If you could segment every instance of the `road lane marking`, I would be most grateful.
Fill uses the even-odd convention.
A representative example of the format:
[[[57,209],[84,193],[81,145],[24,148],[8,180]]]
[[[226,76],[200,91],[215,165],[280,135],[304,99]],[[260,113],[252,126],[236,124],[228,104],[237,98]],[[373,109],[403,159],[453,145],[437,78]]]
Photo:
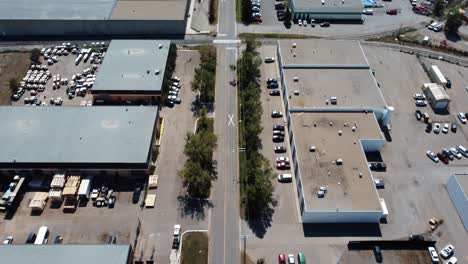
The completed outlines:
[[[235,125],[234,124],[233,117],[234,119],[234,114],[229,115],[228,113],[229,122],[228,123],[228,128],[231,124],[234,128]]]
[[[219,39],[215,39],[214,41],[213,39],[213,44],[237,44],[242,43],[240,42],[242,41],[233,39],[231,40]]]

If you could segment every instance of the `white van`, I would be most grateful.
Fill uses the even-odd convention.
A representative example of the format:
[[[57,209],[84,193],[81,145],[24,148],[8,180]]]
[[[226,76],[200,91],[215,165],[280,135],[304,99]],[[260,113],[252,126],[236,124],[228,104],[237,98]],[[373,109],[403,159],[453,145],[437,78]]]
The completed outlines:
[[[47,244],[48,240],[49,231],[47,227],[45,226],[41,226],[38,231],[37,236],[34,242],[34,244],[38,245],[43,244]]]
[[[292,175],[290,174],[279,174],[278,177],[278,181],[281,182],[291,182],[292,180]]]

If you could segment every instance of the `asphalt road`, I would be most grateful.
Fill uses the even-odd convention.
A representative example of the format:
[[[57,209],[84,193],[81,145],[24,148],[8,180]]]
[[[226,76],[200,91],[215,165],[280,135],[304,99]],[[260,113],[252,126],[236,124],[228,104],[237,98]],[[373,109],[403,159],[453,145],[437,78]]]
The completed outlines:
[[[209,262],[218,264],[227,263],[240,263],[240,230],[238,168],[237,120],[237,92],[235,87],[229,85],[229,81],[235,78],[236,72],[231,70],[229,65],[236,65],[238,49],[236,42],[235,1],[220,0],[219,11],[218,38],[213,42],[218,43],[217,50],[216,90],[215,103],[215,132],[218,138],[218,146],[215,155],[217,163],[218,179],[214,183],[212,195],[213,206],[209,229],[210,233]]]

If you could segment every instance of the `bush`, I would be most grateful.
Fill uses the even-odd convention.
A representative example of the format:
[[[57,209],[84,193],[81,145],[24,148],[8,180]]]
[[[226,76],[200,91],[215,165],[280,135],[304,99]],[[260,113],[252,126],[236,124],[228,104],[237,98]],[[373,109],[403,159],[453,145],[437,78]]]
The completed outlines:
[[[9,88],[12,93],[16,93],[19,88],[19,83],[17,79],[13,78],[12,77],[9,81]]]
[[[444,30],[448,33],[457,33],[459,28],[462,24],[463,23],[462,16],[458,10],[457,9],[453,9],[448,13],[447,18],[447,19]]]
[[[30,61],[33,63],[38,63],[40,59],[41,53],[40,55],[40,50],[36,48],[32,50],[31,49],[30,57]]]

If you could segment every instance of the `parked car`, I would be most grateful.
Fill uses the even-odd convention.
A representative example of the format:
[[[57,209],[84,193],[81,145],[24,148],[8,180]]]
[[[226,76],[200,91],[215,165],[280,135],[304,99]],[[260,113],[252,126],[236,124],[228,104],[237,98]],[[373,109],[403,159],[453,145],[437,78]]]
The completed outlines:
[[[282,136],[284,137],[285,135],[284,131],[274,130],[273,133],[273,135],[277,135]]]
[[[437,252],[434,247],[428,247],[428,250],[433,263],[439,262],[439,258]]]
[[[446,259],[450,257],[454,252],[454,246],[450,244],[447,245],[439,252],[442,257],[442,258]]]
[[[282,142],[284,142],[284,137],[282,136],[274,135],[272,138],[273,142],[277,143]]]
[[[302,26],[302,20],[300,19],[299,18],[297,24],[300,26]]]
[[[140,196],[140,195],[142,188],[140,184],[136,184],[133,191],[132,200],[133,204],[134,204],[138,203]]]
[[[434,126],[433,130],[434,132],[434,133],[438,134],[440,131],[440,124],[439,123],[435,123]]]
[[[371,170],[380,171],[385,171],[386,169],[386,164],[383,162],[371,162],[369,167],[370,167]]]
[[[430,133],[432,129],[432,123],[427,123],[425,131],[428,133]]]
[[[452,87],[452,83],[450,79],[449,80],[447,77],[446,82],[447,80],[446,85],[447,88],[451,88]]]
[[[33,232],[29,233],[29,234],[25,242],[27,244],[34,244],[34,242],[36,239],[36,234]]]
[[[384,180],[380,179],[374,179],[374,181],[376,188],[381,189],[379,188],[384,188],[385,186]]]
[[[459,152],[465,157],[468,158],[468,151],[464,146],[460,145],[459,145],[456,147]]]
[[[453,147],[449,149],[449,150],[453,156],[457,158],[457,159],[461,159],[462,157],[462,155],[460,153],[456,148]]]
[[[445,123],[442,129],[442,132],[446,134],[448,133],[449,129],[449,124],[447,123]]]
[[[267,83],[267,88],[272,89],[278,88],[279,87],[277,82],[269,82],[271,83]]]
[[[278,90],[272,90],[269,92],[270,96],[279,96],[280,95],[280,91]]]
[[[272,111],[271,116],[273,118],[281,118],[283,116],[282,112],[278,111]]]
[[[284,131],[285,129],[286,128],[282,125],[273,125],[273,130],[275,130]]]
[[[277,162],[276,165],[277,169],[290,169],[290,163],[286,161],[281,161],[283,162]]]
[[[261,11],[260,10],[260,7],[256,6],[252,6],[252,11],[257,12]]]
[[[448,264],[457,264],[457,258],[456,257],[452,257],[445,263]]]
[[[364,9],[362,13],[365,15],[373,15],[373,9]]]
[[[437,156],[439,159],[440,160],[445,164],[448,164],[449,162],[449,161],[448,157],[442,154],[442,152],[438,152],[440,153],[437,153]]]
[[[288,263],[291,264],[295,264],[295,258],[293,254],[289,254],[288,257]]]
[[[426,98],[424,94],[421,94],[417,93],[413,95],[413,98],[416,100],[426,100]]]
[[[426,154],[433,162],[438,163],[439,161],[439,159],[437,155],[433,152],[428,150],[426,153]]]
[[[452,123],[451,126],[451,131],[454,133],[458,132],[457,131],[457,124],[456,123]]]
[[[278,10],[283,10],[285,9],[285,5],[284,2],[278,2],[280,3],[275,3],[275,9]]]
[[[53,243],[56,244],[62,244],[63,240],[63,237],[59,235],[58,234],[55,238]]]
[[[427,102],[424,100],[416,100],[416,103],[415,101],[416,106],[421,107],[423,107],[427,105]]]
[[[416,110],[415,113],[416,118],[419,122],[422,118],[422,112],[420,110]]]
[[[275,61],[274,57],[265,57],[265,63],[271,63],[275,62]]]
[[[269,78],[266,80],[267,84],[272,83],[277,83],[277,79],[271,78]]]
[[[274,152],[277,153],[285,153],[287,150],[287,148],[283,146],[279,145],[274,147]]]
[[[286,258],[284,254],[279,254],[278,256],[278,260],[279,264],[286,264]]]
[[[5,240],[4,239],[2,244],[4,245],[11,244],[13,243],[13,237],[11,236],[7,236]]]
[[[461,112],[459,112],[457,116],[462,124],[466,124],[467,123],[467,119],[466,118],[465,113]]]
[[[287,157],[281,156],[276,158],[276,162],[289,162],[289,158]]]
[[[330,27],[330,23],[328,22],[322,22],[321,24],[320,22],[320,27]]]
[[[449,158],[449,160],[453,160],[454,158],[454,157],[451,152],[447,149],[443,149],[442,152],[443,155]]]
[[[390,9],[385,12],[389,15],[397,15],[397,13],[398,13],[396,9]]]

